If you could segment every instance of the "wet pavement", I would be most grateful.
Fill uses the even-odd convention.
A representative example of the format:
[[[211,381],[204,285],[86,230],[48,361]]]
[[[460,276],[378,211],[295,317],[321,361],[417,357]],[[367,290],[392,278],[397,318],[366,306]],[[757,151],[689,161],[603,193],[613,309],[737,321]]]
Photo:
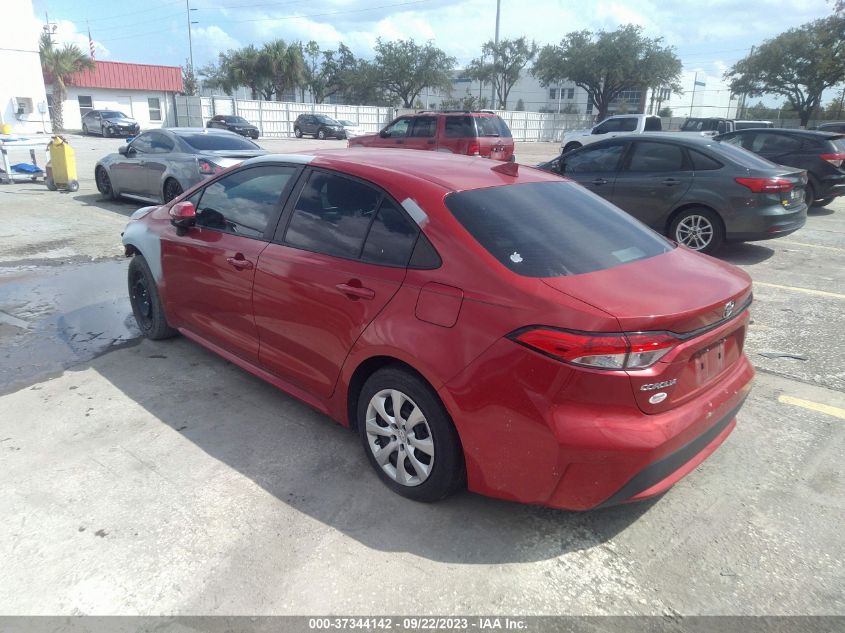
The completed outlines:
[[[0,393],[8,393],[48,376],[56,374],[69,367],[138,340],[140,334],[133,318],[126,288],[126,275],[128,260],[107,260],[87,263],[69,263],[51,266],[17,266],[0,268]]]

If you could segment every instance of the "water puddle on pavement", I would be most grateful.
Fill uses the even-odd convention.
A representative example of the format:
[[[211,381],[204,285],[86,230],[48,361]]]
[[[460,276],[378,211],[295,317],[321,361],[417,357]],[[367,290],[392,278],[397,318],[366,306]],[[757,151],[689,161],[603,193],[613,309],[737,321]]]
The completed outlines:
[[[126,283],[128,260],[109,260],[96,262],[55,266],[0,267],[0,393],[8,393],[75,364],[89,360],[113,348],[138,339],[140,335],[131,312]]]

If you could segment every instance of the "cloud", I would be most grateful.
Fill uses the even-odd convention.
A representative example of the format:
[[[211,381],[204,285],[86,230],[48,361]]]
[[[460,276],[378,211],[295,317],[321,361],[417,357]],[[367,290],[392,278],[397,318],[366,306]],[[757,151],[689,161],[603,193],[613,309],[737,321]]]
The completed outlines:
[[[81,32],[73,22],[68,20],[60,20],[56,22],[56,30],[53,37],[54,41],[61,45],[64,44],[73,44],[79,47],[83,52],[88,53],[89,49],[89,39],[87,31]],[[92,38],[95,46],[95,55],[97,59],[102,59],[109,58],[111,54],[110,50],[101,42]]]
[[[192,30],[192,39],[195,57],[195,62],[201,59],[211,58],[216,59],[218,53],[242,47],[241,42],[216,25],[195,27]]]

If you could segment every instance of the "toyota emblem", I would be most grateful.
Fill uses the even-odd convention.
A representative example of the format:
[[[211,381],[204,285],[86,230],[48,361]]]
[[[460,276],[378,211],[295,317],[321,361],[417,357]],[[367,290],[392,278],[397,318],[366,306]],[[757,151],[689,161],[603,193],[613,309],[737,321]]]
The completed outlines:
[[[724,312],[724,318],[729,318],[732,314],[735,306],[735,302],[733,301],[729,301],[726,305],[725,303]]]

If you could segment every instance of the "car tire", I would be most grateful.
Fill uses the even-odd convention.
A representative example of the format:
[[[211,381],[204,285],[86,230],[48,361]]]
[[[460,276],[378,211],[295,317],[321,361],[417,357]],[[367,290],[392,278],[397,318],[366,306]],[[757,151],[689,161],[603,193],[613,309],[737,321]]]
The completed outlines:
[[[674,241],[691,249],[707,254],[713,253],[723,244],[725,236],[722,222],[718,215],[709,209],[702,207],[692,207],[682,211],[673,220],[670,227],[669,235]]]
[[[175,336],[178,332],[168,325],[155,281],[148,264],[142,255],[135,255],[130,262],[128,276],[128,287],[131,305],[136,322],[143,336],[152,340],[160,340]]]
[[[104,198],[114,200],[118,198],[114,191],[108,172],[105,167],[99,166],[95,170],[95,181],[98,190]]]
[[[168,178],[165,182],[163,187],[162,194],[163,203],[169,203],[169,202],[183,193],[183,189],[180,183],[174,178]]]
[[[416,501],[431,502],[446,498],[462,487],[465,481],[465,468],[462,449],[456,430],[447,411],[433,389],[417,375],[399,366],[387,366],[373,373],[366,381],[360,393],[356,412],[359,435],[368,459],[383,483],[394,492]],[[394,414],[393,402],[399,402],[399,422]]]
[[[85,137],[86,136],[90,135],[89,129],[88,129],[87,125],[83,124],[82,129],[82,133]]]
[[[317,138],[320,140],[326,140],[327,137],[326,132],[324,129],[319,129],[317,133]]]
[[[815,188],[811,182],[808,182],[805,188],[805,201],[809,209],[816,205],[816,197]]]
[[[302,132],[301,128],[297,127],[294,128],[294,133],[296,138],[302,138],[303,135]]]
[[[581,143],[575,142],[569,142],[564,148],[562,153],[564,154],[574,150],[582,147]]]
[[[829,198],[827,199],[815,200],[813,204],[813,207],[818,208],[825,207],[832,203],[835,199],[836,198]]]
[[[111,129],[107,126],[106,126],[102,128],[102,131],[103,137],[107,138],[111,138],[112,137],[112,133]]]

